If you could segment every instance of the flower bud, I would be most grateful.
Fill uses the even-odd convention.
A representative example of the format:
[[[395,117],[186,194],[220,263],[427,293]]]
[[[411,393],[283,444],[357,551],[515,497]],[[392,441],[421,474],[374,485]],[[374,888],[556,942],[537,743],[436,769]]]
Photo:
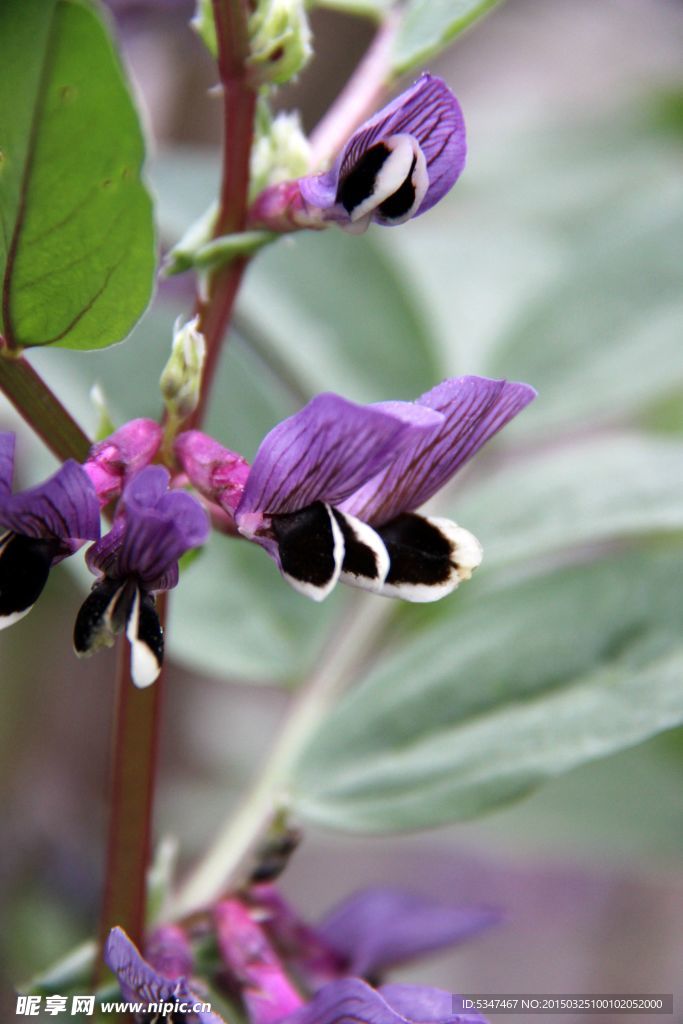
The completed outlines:
[[[198,318],[196,317],[180,327],[180,319],[176,322],[171,355],[160,377],[160,388],[169,416],[177,421],[182,421],[193,412],[197,405],[200,392],[203,368],[206,352],[205,338],[198,329]]]
[[[149,464],[155,456],[161,444],[162,430],[158,423],[150,419],[139,418],[128,422],[105,439],[93,445],[83,467],[95,488],[101,508],[120,495],[126,479]]]
[[[280,112],[259,135],[252,150],[251,167],[252,195],[256,195],[270,186],[305,175],[311,168],[311,152],[308,140],[303,132],[298,112]]]
[[[312,56],[311,35],[303,0],[257,0],[256,8],[249,21],[251,52],[250,63],[259,84],[283,84],[295,77]]]

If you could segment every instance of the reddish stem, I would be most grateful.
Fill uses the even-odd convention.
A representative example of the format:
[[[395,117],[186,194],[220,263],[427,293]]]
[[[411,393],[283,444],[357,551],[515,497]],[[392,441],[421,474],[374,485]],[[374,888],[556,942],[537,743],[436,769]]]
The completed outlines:
[[[117,700],[111,808],[106,882],[100,929],[100,942],[104,942],[111,927],[118,923],[138,944],[144,945],[147,869],[150,855],[152,815],[163,674],[153,686],[139,692],[130,679],[128,641],[121,642],[117,680]],[[248,55],[247,8],[243,0],[213,0],[218,46],[218,63],[224,98],[223,171],[215,236],[241,231],[246,221],[250,161],[256,94],[247,76],[246,63]],[[206,295],[197,298],[196,311],[208,346],[201,399],[187,426],[199,426],[203,419],[222,344],[247,261],[244,257],[212,273]],[[159,600],[159,615],[164,622],[166,600]]]
[[[116,679],[116,714],[112,754],[109,831],[104,892],[100,923],[100,942],[103,947],[111,928],[120,925],[140,947],[144,946],[147,868],[150,861],[152,817],[164,676],[164,671],[153,685],[141,690],[133,684],[130,673],[130,644],[124,636],[119,643]],[[166,617],[166,593],[161,593],[158,599],[157,608],[162,625]],[[96,969],[101,972],[102,966],[100,959]]]
[[[214,238],[244,230],[247,218],[251,151],[256,101],[256,92],[248,74],[249,43],[247,33],[248,9],[243,0],[212,0],[218,43],[218,64],[224,100],[223,148],[223,165],[219,209],[214,230]],[[206,340],[207,351],[202,390],[198,405],[186,426],[195,429],[204,419],[224,337],[231,319],[235,301],[248,260],[242,257],[215,271],[209,279],[207,298],[197,297],[196,312],[200,318],[199,327]]]

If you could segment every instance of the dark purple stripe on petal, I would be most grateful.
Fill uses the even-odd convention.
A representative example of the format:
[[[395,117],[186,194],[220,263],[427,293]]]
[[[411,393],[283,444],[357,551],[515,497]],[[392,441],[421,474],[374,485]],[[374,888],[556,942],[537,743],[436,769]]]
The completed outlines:
[[[168,490],[169,472],[162,467],[150,466],[138,473],[125,488],[111,531],[89,550],[86,557],[90,570],[115,578],[136,577],[148,590],[171,589],[178,580],[177,559],[188,550],[205,542],[209,531],[208,516],[195,497],[184,492]]]
[[[433,429],[434,415],[425,415],[425,409],[406,403],[394,403],[393,407],[361,406],[333,394],[323,394],[314,399],[301,411],[278,425],[267,435],[258,450],[236,516],[237,522],[246,515],[256,512],[271,514],[294,512],[320,500],[335,506],[376,473],[408,445],[412,448]]]
[[[12,496],[4,496],[0,502],[0,522],[16,532],[35,538],[54,538],[62,541],[96,539],[100,531],[99,503],[92,483],[80,465],[73,460],[68,460],[53,476],[43,483]]]
[[[10,432],[0,432],[0,500],[11,493],[13,474],[15,447],[16,439],[14,434]]]
[[[425,156],[429,178],[429,188],[417,212],[421,214],[431,208],[453,185],[461,173],[466,160],[466,140],[464,120],[458,101],[444,82],[438,78],[425,73],[415,84],[358,129],[348,142],[335,169],[336,183],[347,175],[367,149],[381,140],[397,134],[407,134],[416,138]]]
[[[417,404],[441,413],[444,418],[442,424],[422,438],[340,505],[342,510],[374,525],[386,523],[401,513],[417,509],[428,500],[497,432],[535,397],[535,391],[526,384],[478,377],[462,377],[448,380],[417,399]]]

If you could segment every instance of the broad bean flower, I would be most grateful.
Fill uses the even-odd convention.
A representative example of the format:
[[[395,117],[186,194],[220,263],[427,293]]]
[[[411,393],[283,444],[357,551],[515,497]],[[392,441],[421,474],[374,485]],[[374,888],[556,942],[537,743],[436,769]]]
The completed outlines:
[[[187,493],[168,490],[169,472],[160,466],[148,466],[136,474],[124,487],[110,531],[88,550],[86,558],[89,569],[99,577],[78,613],[74,633],[74,645],[77,655],[88,655],[113,644],[117,634],[125,630],[131,645],[131,673],[134,683],[141,688],[158,678],[163,658],[163,634],[152,594],[173,588],[178,582],[178,560],[188,549],[204,544],[209,528],[206,514],[197,500]]]
[[[29,612],[42,592],[52,566],[76,551],[84,541],[98,539],[100,532],[99,505],[94,487],[83,469],[73,459],[66,462],[43,484],[12,494],[15,444],[15,435],[4,431],[0,436],[0,629],[11,625]]]
[[[414,85],[360,126],[349,138],[329,171],[270,186],[257,198],[250,213],[251,224],[279,230],[301,227],[321,227],[328,223],[336,223],[354,233],[362,232],[373,222],[386,226],[395,226],[427,211],[447,193],[461,174],[465,162],[466,146],[464,120],[457,99],[441,79],[425,73]]]
[[[199,491],[230,515],[240,535],[262,546],[277,564],[286,580],[298,591],[319,602],[341,581],[382,595],[429,603],[446,595],[469,578],[482,559],[481,545],[473,535],[449,519],[418,514],[416,510],[441,489],[478,449],[531,401],[536,393],[526,384],[476,377],[449,379],[412,402],[387,402],[363,407],[334,394],[321,394],[300,411],[275,427],[262,442],[250,470],[241,457],[196,431],[180,434],[175,449],[180,464]]]
[[[480,1015],[463,1012],[458,997],[435,988],[411,985],[381,984],[380,974],[392,965],[434,949],[460,943],[498,921],[500,915],[490,908],[441,906],[417,894],[389,888],[372,889],[356,894],[331,911],[318,927],[303,922],[271,884],[252,886],[239,896],[222,899],[213,907],[213,928],[221,962],[213,986],[238,999],[250,1024],[334,1024],[347,1019],[359,1024],[487,1024]],[[151,1006],[197,1004],[201,987],[193,977],[194,967],[189,943],[183,930],[173,925],[160,927],[147,941],[144,958],[121,929],[113,929],[106,944],[105,960],[118,977],[123,996],[148,1008],[138,1019],[147,1021]],[[170,1021],[214,1024],[221,1019],[213,1011],[167,1010]]]

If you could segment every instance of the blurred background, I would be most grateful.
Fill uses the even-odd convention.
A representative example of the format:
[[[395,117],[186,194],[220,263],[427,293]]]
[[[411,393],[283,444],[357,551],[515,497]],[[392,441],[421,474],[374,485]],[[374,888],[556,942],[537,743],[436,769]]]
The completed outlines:
[[[279,244],[249,274],[230,360],[225,359],[209,426],[222,441],[251,457],[264,431],[316,390],[334,388],[358,400],[413,396],[448,373],[499,371],[537,385],[543,401],[513,430],[517,453],[562,438],[572,441],[634,426],[661,437],[683,431],[683,183],[683,4],[668,0],[508,0],[429,67],[452,85],[467,116],[470,157],[466,173],[445,206],[397,232],[374,230],[364,246],[337,233]],[[312,828],[282,882],[286,894],[313,918],[352,889],[375,883],[402,883],[452,902],[483,902],[504,908],[505,924],[469,945],[404,971],[403,978],[467,992],[674,992],[683,1007],[683,732],[675,731],[552,781],[527,799],[474,822],[401,838],[351,838]],[[114,656],[78,663],[71,653],[71,629],[88,578],[76,565],[53,572],[46,593],[28,618],[0,636],[0,665],[4,694],[0,733],[3,840],[0,856],[4,988],[30,976],[91,933],[96,923],[106,827],[106,788]],[[156,833],[178,836],[183,864],[202,851],[265,755],[302,662],[310,661],[339,602],[315,610],[285,590],[269,561],[250,549],[212,567],[201,558],[175,596]],[[211,63],[187,25],[188,4],[173,3],[160,12],[133,2],[118,2],[116,28],[147,113],[151,142],[150,181],[158,197],[161,243],[167,246],[209,203],[218,173],[219,103],[206,94],[213,81]],[[182,279],[164,284],[140,329],[134,360],[124,345],[103,353],[37,352],[30,358],[90,431],[97,423],[87,390],[99,380],[116,418],[157,414],[156,379],[164,362],[174,316],[191,305],[191,287]],[[365,22],[328,11],[313,12],[317,59],[279,99],[282,108],[300,107],[310,129],[340,88],[372,35]],[[6,404],[0,404],[0,428],[20,431],[17,483],[27,486],[53,467]],[[373,350],[372,331],[379,322],[388,341]],[[288,294],[303,302],[305,318],[290,309]]]

